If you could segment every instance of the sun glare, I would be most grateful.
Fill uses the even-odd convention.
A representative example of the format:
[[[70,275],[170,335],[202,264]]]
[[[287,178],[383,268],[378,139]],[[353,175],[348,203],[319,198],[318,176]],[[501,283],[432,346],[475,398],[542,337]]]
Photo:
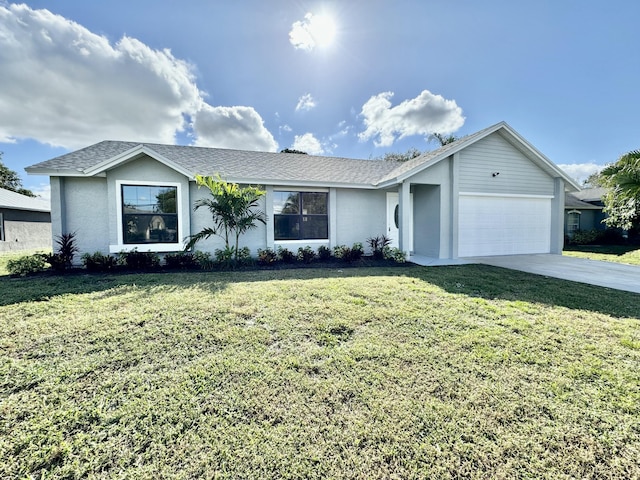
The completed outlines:
[[[313,16],[309,25],[311,34],[316,44],[320,47],[327,47],[332,44],[336,35],[336,25],[334,19],[325,14],[321,15]]]

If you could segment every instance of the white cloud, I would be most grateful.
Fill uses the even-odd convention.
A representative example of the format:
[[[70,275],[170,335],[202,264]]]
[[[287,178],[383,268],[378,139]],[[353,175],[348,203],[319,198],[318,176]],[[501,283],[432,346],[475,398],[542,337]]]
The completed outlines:
[[[603,165],[599,165],[594,163],[585,163],[579,164],[573,163],[575,164],[559,164],[558,167],[560,168],[580,184],[585,180],[592,174],[601,171],[604,167]]]
[[[393,96],[393,92],[384,92],[371,97],[363,106],[360,114],[364,117],[365,130],[359,134],[360,140],[365,141],[373,138],[376,146],[390,146],[398,139],[413,135],[422,135],[426,136],[433,133],[450,134],[456,131],[464,124],[465,118],[462,114],[462,109],[456,104],[455,100],[448,100],[439,95],[432,94],[429,90],[424,90],[416,98],[407,100],[392,108],[390,100]]]
[[[311,13],[307,13],[303,20],[294,22],[289,33],[289,39],[294,48],[310,51],[317,47],[322,47],[329,46],[332,42],[335,36],[336,30],[336,26],[331,17],[327,15],[314,15]]]
[[[42,143],[69,148],[77,148],[106,139],[174,143],[176,134],[188,127],[186,118],[197,118],[201,120],[195,133],[204,137],[195,139],[198,144],[211,143],[211,138],[237,138],[239,130],[248,143],[272,148],[274,143],[255,110],[244,107],[212,107],[203,101],[204,94],[198,88],[192,65],[176,57],[168,50],[154,50],[136,39],[125,36],[112,45],[107,38],[93,33],[81,25],[46,10],[34,10],[25,5],[4,4],[0,2],[0,113],[0,142],[14,142],[18,139],[32,138]],[[228,122],[208,122],[231,130],[209,132],[206,119],[213,112],[230,112]]]
[[[252,107],[241,106],[229,107],[214,107],[205,104],[195,115],[193,123],[193,128],[196,134],[196,146],[203,146],[246,150],[277,151],[278,145],[273,136],[264,126],[262,118]]]
[[[50,202],[51,196],[51,189],[50,184],[41,183],[35,187],[28,187],[35,195],[45,201]]]
[[[314,137],[313,133],[306,133],[302,135],[296,135],[292,147],[294,149],[302,151],[312,155],[319,155],[324,153],[324,149],[320,141]]]
[[[297,111],[303,110],[308,111],[315,107],[317,105],[315,99],[314,100],[310,93],[302,95],[299,99],[295,109]]]

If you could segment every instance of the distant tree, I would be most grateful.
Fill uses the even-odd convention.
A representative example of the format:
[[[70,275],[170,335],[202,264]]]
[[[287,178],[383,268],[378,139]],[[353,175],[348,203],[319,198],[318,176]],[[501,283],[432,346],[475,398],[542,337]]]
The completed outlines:
[[[237,184],[224,181],[218,176],[213,177],[196,175],[195,179],[198,187],[204,186],[210,190],[210,197],[200,199],[195,202],[194,210],[204,207],[208,208],[212,216],[213,226],[204,228],[199,232],[188,237],[188,242],[184,250],[192,249],[197,242],[215,235],[224,239],[226,251],[231,253],[235,261],[238,262],[239,242],[239,237],[251,229],[257,227],[256,221],[266,224],[266,214],[262,211],[257,210],[259,199],[267,193],[254,186],[241,187]]]
[[[405,162],[415,158],[423,154],[421,151],[415,148],[409,148],[406,152],[403,153],[389,152],[385,154],[378,158],[385,161]]]
[[[601,177],[600,172],[596,172],[591,174],[583,181],[582,187],[585,188],[594,188],[603,187],[603,180]]]
[[[605,206],[604,210],[608,215],[604,222],[608,225],[629,230],[637,230],[640,226],[640,150],[635,150],[621,156],[616,163],[609,165],[602,170],[600,174],[602,185],[608,189],[603,199]]]
[[[36,195],[31,191],[27,189],[23,188],[22,183],[17,173],[6,166],[4,164],[2,161],[3,152],[0,152],[0,188],[2,188],[31,197],[36,197]]]
[[[307,155],[307,152],[302,151],[294,149],[288,148],[286,148],[282,150],[281,149],[280,153],[287,153],[298,154],[302,154]]]
[[[452,134],[446,135],[445,135],[438,133],[434,133],[429,136],[429,140],[432,141],[437,141],[442,146],[452,143],[458,140],[459,138]]]

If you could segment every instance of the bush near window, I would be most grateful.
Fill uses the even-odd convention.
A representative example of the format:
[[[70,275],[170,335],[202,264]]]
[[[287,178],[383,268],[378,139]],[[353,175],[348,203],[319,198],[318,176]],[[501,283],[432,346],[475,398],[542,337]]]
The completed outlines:
[[[258,264],[263,266],[274,265],[278,260],[278,254],[273,250],[269,248],[264,249],[258,249],[257,254],[258,252]]]
[[[37,252],[36,254],[23,256],[16,259],[9,260],[7,263],[7,269],[12,276],[24,276],[45,271],[48,267],[47,257],[50,255]]]
[[[310,264],[316,257],[316,252],[309,246],[303,247],[298,248],[297,260],[302,262],[306,264]]]
[[[627,241],[622,235],[621,230],[609,228],[604,230],[578,230],[574,232],[567,242],[570,245],[618,245],[623,244]]]
[[[158,268],[160,264],[160,258],[158,254],[153,252],[140,252],[135,248],[129,251],[123,251],[118,254],[118,264],[130,270],[152,270]]]
[[[88,271],[95,272],[104,272],[113,270],[117,266],[117,262],[116,258],[110,255],[105,255],[98,251],[92,254],[86,253],[81,256],[83,264]]]
[[[215,249],[215,259],[218,266],[223,269],[232,269],[237,266],[246,266],[252,264],[252,259],[250,249],[247,247],[238,248],[237,250],[233,247],[226,247],[223,249]]]
[[[294,263],[296,259],[296,255],[288,249],[280,246],[277,248],[278,259],[284,263]]]
[[[364,249],[362,243],[356,242],[358,243],[354,243],[352,247],[349,247],[345,245],[339,245],[334,248],[334,256],[348,263],[361,259],[364,254]]]
[[[318,258],[322,261],[327,261],[331,259],[332,253],[330,248],[326,246],[322,245],[318,247]]]

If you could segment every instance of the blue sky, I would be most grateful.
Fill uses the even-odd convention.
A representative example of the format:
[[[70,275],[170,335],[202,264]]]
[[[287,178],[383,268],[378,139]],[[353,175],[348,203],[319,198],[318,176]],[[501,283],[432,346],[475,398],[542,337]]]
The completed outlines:
[[[414,148],[426,151],[437,147],[427,139],[432,132],[466,135],[503,120],[507,122],[548,157],[579,179],[628,151],[640,148],[640,38],[637,34],[640,3],[631,1],[557,0],[518,2],[503,0],[290,1],[278,0],[200,1],[180,2],[164,0],[81,2],[76,0],[38,1],[16,4],[0,0],[0,146],[5,164],[19,173],[25,185],[46,197],[48,178],[27,176],[23,167],[105,139],[184,144],[273,151],[291,147],[322,155],[370,158]]]

